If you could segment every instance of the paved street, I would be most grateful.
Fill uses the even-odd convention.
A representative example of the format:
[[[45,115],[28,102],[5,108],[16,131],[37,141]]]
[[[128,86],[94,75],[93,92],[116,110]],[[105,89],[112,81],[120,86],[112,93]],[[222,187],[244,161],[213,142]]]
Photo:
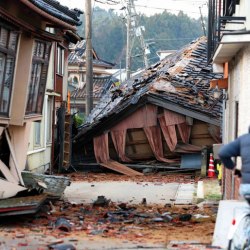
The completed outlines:
[[[57,246],[72,247],[72,249],[146,249],[209,249],[205,247],[211,243],[214,228],[215,212],[213,206],[198,207],[193,203],[198,182],[190,175],[178,175],[168,176],[152,175],[139,178],[135,181],[125,176],[104,174],[83,174],[79,173],[74,175],[71,185],[65,190],[64,201],[52,201],[52,206],[46,207],[36,215],[2,218],[0,229],[0,243],[1,249],[8,250],[18,249],[23,250],[47,250],[53,243]],[[58,218],[66,218],[70,223],[71,230],[60,230],[54,227]],[[101,204],[95,206],[98,196],[106,197],[104,201],[111,200],[110,205]],[[176,180],[182,180],[179,184]]]
[[[193,183],[181,184],[183,183],[157,183],[143,182],[145,183],[126,181],[127,182],[113,181],[107,182],[94,182],[90,183],[86,182],[73,182],[70,186],[66,188],[65,193],[65,198],[71,202],[80,203],[84,202],[87,203],[92,203],[97,197],[102,195],[114,202],[128,202],[134,204],[139,204],[145,197],[148,204],[192,204],[193,200],[193,196],[195,191],[195,184]]]

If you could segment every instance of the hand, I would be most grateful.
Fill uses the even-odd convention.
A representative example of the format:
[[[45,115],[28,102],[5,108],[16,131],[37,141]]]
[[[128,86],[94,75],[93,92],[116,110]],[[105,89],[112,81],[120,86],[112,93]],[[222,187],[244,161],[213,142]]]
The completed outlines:
[[[240,170],[239,169],[235,169],[234,171],[234,175],[238,176],[240,179],[242,175]]]

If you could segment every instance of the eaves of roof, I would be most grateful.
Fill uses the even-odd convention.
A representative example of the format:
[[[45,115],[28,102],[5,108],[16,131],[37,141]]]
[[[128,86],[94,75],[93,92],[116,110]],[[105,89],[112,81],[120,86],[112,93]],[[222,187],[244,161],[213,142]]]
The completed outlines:
[[[57,2],[53,0],[20,0],[20,1],[35,12],[56,24],[70,30],[75,30],[75,26],[82,24],[79,22],[78,15],[79,14],[77,10],[70,10],[65,7],[61,5]]]
[[[106,116],[103,116],[99,121],[95,121],[88,126],[83,126],[81,131],[74,139],[79,141],[83,140],[91,140],[95,136],[102,134],[103,131],[111,129],[112,127],[146,104],[152,104],[186,116],[211,124],[218,126],[222,125],[219,119],[210,115],[209,112],[204,113],[199,110],[194,110],[175,104],[170,101],[164,100],[158,96],[149,94],[147,94],[139,98],[138,102],[132,105],[130,99],[127,100],[121,105],[112,113]]]

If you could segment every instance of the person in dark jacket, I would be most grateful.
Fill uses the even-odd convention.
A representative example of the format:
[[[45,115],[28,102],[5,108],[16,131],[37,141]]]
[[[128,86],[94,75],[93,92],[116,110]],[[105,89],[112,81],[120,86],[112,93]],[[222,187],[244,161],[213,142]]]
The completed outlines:
[[[241,177],[241,181],[239,193],[243,196],[247,194],[250,194],[250,126],[249,128],[249,132],[239,137],[233,141],[227,144],[222,146],[219,151],[219,156],[224,166],[229,169],[235,170],[235,174]],[[237,157],[240,156],[242,162],[241,171],[237,169],[236,170],[236,165],[232,159],[232,157]]]

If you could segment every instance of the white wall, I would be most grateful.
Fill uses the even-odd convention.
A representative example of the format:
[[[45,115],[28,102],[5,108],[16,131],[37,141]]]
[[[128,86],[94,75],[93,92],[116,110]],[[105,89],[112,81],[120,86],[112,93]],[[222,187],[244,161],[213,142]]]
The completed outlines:
[[[224,144],[235,139],[236,109],[235,111],[236,104],[235,104],[237,100],[239,104],[239,111],[238,109],[239,114],[238,123],[238,136],[243,134],[247,132],[250,124],[250,44],[241,50],[229,63],[229,78],[228,99],[226,103],[226,107],[225,114],[226,118],[225,120],[224,131],[226,131],[224,140]]]
[[[235,15],[233,16],[242,16],[249,17],[250,11],[250,1],[248,0],[241,0],[240,3],[240,5],[237,5]],[[249,30],[250,30],[250,19],[248,18],[246,18],[246,29]]]

